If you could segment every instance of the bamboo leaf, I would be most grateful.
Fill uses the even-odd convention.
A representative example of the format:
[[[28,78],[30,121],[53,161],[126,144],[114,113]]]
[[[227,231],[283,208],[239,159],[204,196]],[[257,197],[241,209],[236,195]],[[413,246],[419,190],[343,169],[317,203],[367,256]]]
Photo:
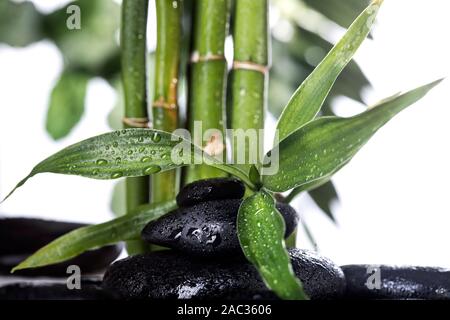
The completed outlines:
[[[302,216],[300,219],[300,221],[301,225],[304,232],[309,241],[313,248],[313,250],[317,252],[319,249],[317,242],[311,230],[306,222]]]
[[[52,92],[46,121],[46,129],[52,138],[56,140],[63,138],[68,135],[73,128],[80,120],[83,115],[86,91],[89,78],[86,74],[78,72],[69,71],[65,71],[61,76],[54,88]]]
[[[328,179],[320,179],[312,183],[303,185],[299,187],[293,189],[285,198],[288,203],[293,201],[298,195],[307,190],[312,199],[321,210],[334,222],[336,222],[331,209],[331,203],[338,200],[337,192],[333,183]]]
[[[133,213],[101,224],[89,226],[77,229],[58,238],[36,252],[13,269],[12,272],[23,269],[34,268],[62,262],[79,255],[86,251],[122,241],[138,239],[142,230],[147,223],[160,217],[176,208],[176,202],[173,200],[165,203],[146,205],[140,207]]]
[[[216,159],[209,156],[200,149],[182,138],[163,131],[148,129],[126,129],[93,137],[70,146],[58,152],[36,165],[28,176],[21,181],[17,185],[3,201],[7,199],[17,188],[21,186],[30,178],[40,173],[52,173],[81,176],[94,179],[117,179],[123,177],[133,177],[150,175],[184,166],[190,164],[205,163],[229,173],[239,178],[251,188],[256,189],[246,174],[237,168],[220,162]]]
[[[110,206],[111,211],[113,212],[115,217],[119,217],[125,215],[127,210],[126,207],[127,207],[126,194],[126,181],[124,180],[119,180],[115,185],[112,192]]]
[[[325,16],[329,19],[335,22],[343,27],[348,27],[351,23],[370,1],[364,0],[346,0],[342,1],[330,0],[304,0],[307,5],[310,6]]]
[[[277,294],[280,298],[292,300],[296,299],[301,300],[308,299],[303,290],[301,283],[294,275],[288,254],[286,250],[284,240],[285,226],[283,218],[276,208],[274,198],[265,191],[261,191],[244,200],[240,208],[238,215],[237,227],[239,239],[244,253],[248,260],[255,265],[267,286]]]
[[[344,36],[334,47],[324,59],[300,86],[289,101],[280,118],[277,127],[280,139],[284,138],[314,118],[320,110],[334,83],[339,75],[345,67],[351,60],[353,56],[368,34],[382,2],[382,0],[374,0],[360,16],[355,21],[350,27]]]
[[[309,191],[309,194],[318,207],[334,222],[336,222],[331,206],[333,202],[338,201],[338,195],[336,189],[334,185],[330,180],[323,185]]]
[[[279,146],[279,172],[273,175],[264,175],[263,167],[263,185],[270,190],[276,192],[283,192],[293,188],[325,182],[338,170],[347,163],[372,136],[380,128],[398,113],[423,97],[442,80],[439,80],[413,90],[401,95],[397,95],[383,101],[365,112],[350,118],[328,117],[320,118],[309,123],[297,130],[282,141]]]

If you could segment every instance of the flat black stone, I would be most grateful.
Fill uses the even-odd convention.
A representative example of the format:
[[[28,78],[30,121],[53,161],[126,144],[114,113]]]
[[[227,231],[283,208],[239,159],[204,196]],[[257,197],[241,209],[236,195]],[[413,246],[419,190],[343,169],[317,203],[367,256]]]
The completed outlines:
[[[81,227],[86,226],[85,224],[51,221],[38,219],[20,218],[2,218],[0,221],[0,274],[9,275],[12,268],[39,249],[64,234]],[[112,262],[119,256],[123,248],[122,244],[103,247],[99,249],[88,251],[79,256],[65,262],[49,266],[23,270],[19,270],[14,274],[25,276],[67,276],[66,270],[69,265],[78,265],[84,275],[102,272]]]
[[[450,269],[423,267],[398,267],[382,265],[348,265],[342,267],[345,275],[347,284],[346,295],[346,299],[415,299],[438,300],[450,300]],[[379,283],[375,282],[376,277],[372,276],[375,270],[379,271]]]
[[[114,297],[109,293],[105,292],[101,287],[95,284],[81,282],[81,289],[77,289],[69,290],[66,284],[54,283],[41,283],[37,284],[32,282],[20,282],[3,286],[0,287],[0,300],[102,300],[111,299]]]
[[[85,275],[101,273],[119,256],[123,249],[123,244],[117,244],[103,247],[95,250],[88,251],[76,257],[58,264],[35,268],[15,271],[14,275],[32,277],[39,277],[43,276],[56,277],[67,277],[67,268],[71,265],[76,265],[80,267],[81,272]],[[27,255],[11,255],[0,257],[0,274],[6,275],[10,275],[11,269],[27,258],[29,254]]]
[[[244,196],[245,190],[244,184],[239,180],[232,178],[215,178],[211,179],[200,180],[189,184],[183,187],[176,198],[177,204],[181,207],[186,206],[186,207],[203,202],[212,200],[233,199],[240,199]]]
[[[85,224],[64,222],[46,220],[29,218],[0,218],[0,256],[10,255],[26,254],[33,252],[60,236],[75,229],[86,226]]]
[[[242,201],[241,199],[230,199],[228,200],[217,200],[200,203],[190,207],[181,207],[155,221],[150,222],[142,231],[142,236],[144,240],[150,243],[178,250],[195,255],[202,256],[219,256],[223,257],[242,253],[237,235],[236,226],[236,221],[239,207]],[[295,210],[289,205],[277,203],[277,207],[285,219],[286,227],[286,232],[285,236],[288,237],[296,228],[298,221],[298,216]]]
[[[268,298],[267,290],[256,269],[246,261],[241,259],[230,259],[226,262],[217,260],[194,258],[175,251],[163,251],[130,257],[116,262],[106,271],[103,282],[103,288],[123,299],[219,299],[225,297],[255,299],[255,293]],[[305,290],[312,299],[331,299],[341,297],[345,289],[345,280],[342,271],[328,259],[321,257],[314,253],[298,249],[291,249],[290,254],[294,271],[303,282]]]

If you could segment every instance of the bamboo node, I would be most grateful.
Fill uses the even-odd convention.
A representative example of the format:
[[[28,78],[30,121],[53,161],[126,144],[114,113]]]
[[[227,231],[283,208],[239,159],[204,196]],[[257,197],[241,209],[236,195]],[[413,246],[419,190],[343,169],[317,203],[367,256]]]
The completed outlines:
[[[223,143],[221,139],[221,136],[217,134],[212,134],[210,138],[206,144],[203,149],[204,152],[211,156],[215,156],[219,155],[223,153],[225,149],[225,145]]]
[[[152,103],[152,107],[155,108],[161,108],[169,110],[176,110],[177,108],[177,104],[175,103],[169,103],[163,100],[157,100]]]
[[[209,53],[205,55],[201,56],[199,53],[199,52],[196,51],[192,53],[190,61],[192,63],[206,62],[213,61],[226,61],[226,59],[224,55],[217,54],[213,54]]]
[[[147,118],[135,118],[123,117],[122,122],[126,125],[132,128],[149,128],[149,119]]]
[[[264,74],[264,75],[268,73],[269,71],[269,67],[265,65],[263,65],[249,61],[234,61],[233,64],[233,69],[235,70],[239,69],[246,70],[255,71]]]

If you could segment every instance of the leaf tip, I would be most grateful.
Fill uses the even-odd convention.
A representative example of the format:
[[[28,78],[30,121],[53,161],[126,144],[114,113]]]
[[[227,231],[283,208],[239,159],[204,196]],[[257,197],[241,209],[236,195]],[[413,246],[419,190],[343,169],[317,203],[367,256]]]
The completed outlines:
[[[438,79],[430,83],[430,87],[432,88],[438,85],[445,80],[446,80],[446,77],[444,77],[439,79]]]
[[[10,274],[14,274],[16,271],[21,270],[26,268],[21,265],[24,263],[20,263],[20,264],[14,267],[10,270]]]
[[[18,188],[24,185],[26,181],[34,175],[34,174],[32,171],[30,174],[23,179],[9,192],[5,198],[0,201],[0,205],[4,203]]]

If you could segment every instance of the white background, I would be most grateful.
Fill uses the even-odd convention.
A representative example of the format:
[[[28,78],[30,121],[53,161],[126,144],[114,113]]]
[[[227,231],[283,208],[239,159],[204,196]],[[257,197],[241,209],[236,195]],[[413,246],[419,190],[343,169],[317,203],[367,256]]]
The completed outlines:
[[[338,226],[334,226],[311,202],[306,195],[294,203],[306,220],[316,237],[321,252],[340,264],[357,263],[373,263],[435,265],[450,267],[450,258],[447,247],[450,242],[450,204],[449,200],[450,162],[450,81],[446,80],[423,100],[402,113],[377,133],[349,165],[337,174],[335,180],[342,201],[336,207]],[[95,80],[89,84],[86,112],[81,122],[67,138],[55,144],[44,131],[44,119],[50,89],[56,81],[62,66],[62,61],[57,49],[49,42],[41,42],[24,49],[13,49],[0,45],[0,196],[2,197],[42,159],[64,147],[85,138],[108,131],[106,117],[115,100],[114,92],[103,80]],[[373,84],[374,89],[367,93],[367,102],[372,103],[384,97],[448,75],[450,70],[450,48],[448,42],[450,2],[446,0],[387,0],[381,10],[374,32],[374,40],[365,43],[356,58]],[[100,222],[112,218],[109,205],[113,182],[89,180],[77,177],[43,174],[32,179],[0,207],[0,212],[10,216],[21,215],[90,222]],[[340,114],[351,114],[360,109],[354,102],[343,99],[337,104]],[[34,1],[41,9],[49,10],[63,1]],[[307,240],[300,234],[299,247],[309,247]],[[339,37],[341,31],[337,30],[330,37]]]

